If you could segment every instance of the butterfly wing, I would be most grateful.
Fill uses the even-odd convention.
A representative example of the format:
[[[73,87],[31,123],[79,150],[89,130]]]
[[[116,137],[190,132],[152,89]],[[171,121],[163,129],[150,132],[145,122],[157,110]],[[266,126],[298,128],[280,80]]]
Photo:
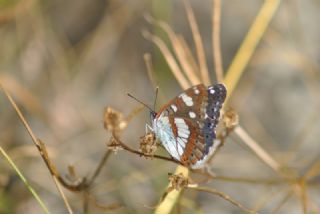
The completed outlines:
[[[160,139],[167,150],[174,158],[178,159],[184,164],[193,166],[197,165],[204,160],[213,144],[213,140],[216,138],[215,129],[218,123],[220,115],[220,110],[225,99],[226,95],[226,88],[221,84],[214,85],[207,88],[202,84],[195,86],[188,89],[173,99],[160,110],[156,118],[160,121],[165,119],[170,126],[170,140],[164,139]]]

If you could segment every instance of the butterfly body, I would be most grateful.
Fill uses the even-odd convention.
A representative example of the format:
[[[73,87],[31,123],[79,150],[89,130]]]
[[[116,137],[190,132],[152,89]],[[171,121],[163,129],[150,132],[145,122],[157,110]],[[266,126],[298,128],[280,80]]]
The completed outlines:
[[[216,127],[219,121],[221,108],[226,96],[226,89],[224,85],[218,84],[208,87],[201,84],[192,87],[186,90],[163,106],[158,113],[156,113],[152,119],[152,127],[157,139],[159,139],[164,147],[172,157],[180,161],[185,165],[196,168],[202,165],[205,161],[208,155],[216,145],[213,145],[213,142],[216,137]]]

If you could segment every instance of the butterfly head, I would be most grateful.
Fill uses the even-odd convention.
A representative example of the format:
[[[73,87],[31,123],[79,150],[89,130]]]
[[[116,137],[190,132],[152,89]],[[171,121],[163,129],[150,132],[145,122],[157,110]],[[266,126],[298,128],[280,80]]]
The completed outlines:
[[[150,118],[151,124],[153,122],[157,115],[157,112],[153,111],[154,110],[150,110]]]

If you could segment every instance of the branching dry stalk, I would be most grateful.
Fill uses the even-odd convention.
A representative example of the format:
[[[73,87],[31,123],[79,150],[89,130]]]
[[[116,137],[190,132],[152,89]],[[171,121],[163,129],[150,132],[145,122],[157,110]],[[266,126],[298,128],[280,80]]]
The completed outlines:
[[[197,57],[199,64],[201,80],[201,82],[205,84],[205,85],[209,85],[211,84],[207,65],[203,44],[194,13],[188,1],[184,0],[183,2],[184,4],[190,26],[196,49]]]
[[[204,192],[216,195],[220,197],[234,205],[247,213],[258,213],[254,211],[247,208],[240,203],[233,199],[229,196],[215,189],[206,187],[190,186],[188,186],[187,189],[190,189],[202,192]]]
[[[113,133],[112,134],[112,135],[116,143],[116,144],[112,146],[120,147],[120,148],[125,150],[131,153],[139,155],[140,157],[142,156],[148,158],[154,158],[163,160],[175,163],[181,165],[183,165],[180,161],[176,160],[175,159],[171,157],[167,157],[158,155],[154,155],[146,154],[137,150],[133,149],[126,144],[121,141],[118,137],[118,136]]]
[[[49,168],[53,166],[53,165],[49,160],[48,154],[47,154],[46,150],[42,149],[45,148],[44,144],[36,137],[19,108],[9,93],[2,85],[0,82],[0,87],[3,91],[11,104],[15,110],[26,129],[31,138],[33,142],[37,148],[41,156],[48,168],[51,174],[58,191],[62,198],[67,209],[69,213],[73,213],[73,212],[69,203],[59,184],[59,179],[57,176],[55,168]]]
[[[178,39],[180,38],[171,28],[168,24],[162,21],[158,21],[154,20],[151,16],[146,16],[146,20],[153,24],[157,25],[163,30],[164,30],[169,37],[172,46],[174,50],[175,55],[177,58],[177,60],[183,69],[182,71],[183,71],[186,77],[192,85],[196,85],[200,83],[200,79],[198,77],[196,72],[197,70],[193,68],[192,63],[192,61],[188,61],[189,57],[185,51],[184,50],[184,44],[182,39]]]
[[[176,62],[174,57],[164,42],[157,36],[153,35],[146,31],[144,31],[143,34],[144,37],[149,40],[153,42],[160,50],[163,54],[171,70],[178,82],[182,88],[187,89],[190,85],[190,83],[183,74],[177,62]]]
[[[68,211],[68,213],[73,213],[70,205],[65,195],[60,186],[60,184],[69,190],[74,192],[81,191],[88,191],[91,186],[96,178],[100,173],[107,160],[111,153],[110,151],[106,151],[106,152],[98,165],[91,178],[87,181],[86,177],[80,178],[73,182],[66,181],[60,174],[51,160],[48,153],[44,142],[36,137],[36,136],[29,125],[19,108],[9,93],[0,83],[0,88],[3,90],[9,101],[17,113],[19,117],[26,129],[36,147],[37,148],[49,171],[61,196]],[[127,119],[131,119],[130,117]]]

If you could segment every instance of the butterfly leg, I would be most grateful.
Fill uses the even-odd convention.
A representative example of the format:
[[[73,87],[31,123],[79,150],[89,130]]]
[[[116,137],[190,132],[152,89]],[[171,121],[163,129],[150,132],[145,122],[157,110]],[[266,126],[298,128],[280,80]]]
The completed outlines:
[[[153,128],[148,124],[146,124],[145,129],[146,135],[149,131],[154,132]]]

